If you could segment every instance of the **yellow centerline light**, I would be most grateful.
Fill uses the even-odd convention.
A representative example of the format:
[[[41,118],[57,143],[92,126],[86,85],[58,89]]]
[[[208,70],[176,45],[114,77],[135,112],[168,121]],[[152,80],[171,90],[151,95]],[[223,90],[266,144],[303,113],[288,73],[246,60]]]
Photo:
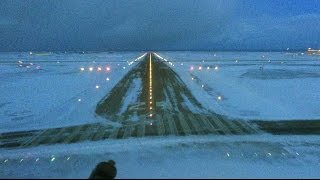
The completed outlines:
[[[151,54],[150,52],[149,61],[149,105],[150,103],[149,108],[149,117],[151,118],[153,115],[153,111],[152,113],[153,108],[152,103],[153,96],[152,95],[152,59]]]

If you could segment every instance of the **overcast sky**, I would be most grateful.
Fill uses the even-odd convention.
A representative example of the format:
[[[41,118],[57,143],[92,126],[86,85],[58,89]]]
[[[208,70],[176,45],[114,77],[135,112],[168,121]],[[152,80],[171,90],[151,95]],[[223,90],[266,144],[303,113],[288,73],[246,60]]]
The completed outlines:
[[[119,50],[254,50],[282,50],[288,48],[293,49],[320,48],[320,0],[207,0],[110,0],[106,1],[102,0],[19,0],[0,0],[0,51],[96,51]]]

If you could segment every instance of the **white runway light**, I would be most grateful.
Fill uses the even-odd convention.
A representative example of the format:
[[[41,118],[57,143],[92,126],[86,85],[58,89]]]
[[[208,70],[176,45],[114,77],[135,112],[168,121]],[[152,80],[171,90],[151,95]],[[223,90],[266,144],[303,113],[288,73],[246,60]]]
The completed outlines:
[[[111,80],[107,77],[106,80],[107,81]]]
[[[101,86],[97,85],[95,87],[96,89],[100,89],[98,88]]]
[[[219,69],[218,66],[215,66],[215,70],[218,70]]]
[[[220,96],[217,97],[218,100],[222,100],[222,97]]]
[[[110,67],[106,67],[106,71],[110,72],[109,71],[112,69]]]
[[[82,67],[81,66],[80,70],[83,71],[86,69]]]
[[[79,97],[78,102],[81,102],[81,98],[80,99]]]
[[[99,67],[98,66],[97,71],[101,71],[102,69],[103,68]]]
[[[93,67],[89,67],[89,71],[93,71]]]

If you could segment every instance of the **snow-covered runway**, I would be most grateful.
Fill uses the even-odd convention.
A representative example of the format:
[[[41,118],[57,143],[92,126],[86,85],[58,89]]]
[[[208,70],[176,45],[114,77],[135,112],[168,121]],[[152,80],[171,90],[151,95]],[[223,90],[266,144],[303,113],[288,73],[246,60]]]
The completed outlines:
[[[119,178],[160,177],[285,177],[297,178],[304,177],[319,177],[319,143],[320,95],[320,60],[319,56],[311,56],[300,53],[236,52],[163,52],[157,53],[178,76],[198,102],[209,111],[222,115],[231,120],[243,120],[239,122],[270,132],[275,131],[281,134],[314,134],[312,135],[270,135],[266,133],[251,135],[236,135],[202,134],[183,136],[166,136],[130,138],[135,126],[127,126],[121,130],[122,124],[110,116],[98,116],[95,112],[97,103],[120,82],[123,77],[134,67],[137,57],[144,53],[126,53],[57,54],[50,54],[4,53],[0,54],[0,120],[1,144],[23,137],[28,137],[28,141],[12,145],[10,149],[0,149],[0,177],[73,177],[86,178],[96,162],[112,158],[116,160],[119,168]],[[176,95],[183,102],[182,106],[176,105],[180,110],[184,108],[199,112],[189,94]],[[140,106],[131,106],[138,100],[132,97],[124,101],[123,106],[120,111],[124,113]],[[138,93],[142,82],[134,81],[134,86],[129,87],[130,91]],[[178,94],[166,86],[167,95]],[[128,119],[138,123],[137,114]],[[179,119],[180,123],[186,119],[177,117],[171,123]],[[199,118],[197,123],[202,124],[206,120]],[[209,125],[215,122],[206,117]],[[150,131],[150,123],[143,132]],[[174,126],[168,124],[169,131]],[[184,132],[188,128],[183,125]],[[109,139],[118,137],[122,139]],[[158,97],[154,92],[154,98]]]

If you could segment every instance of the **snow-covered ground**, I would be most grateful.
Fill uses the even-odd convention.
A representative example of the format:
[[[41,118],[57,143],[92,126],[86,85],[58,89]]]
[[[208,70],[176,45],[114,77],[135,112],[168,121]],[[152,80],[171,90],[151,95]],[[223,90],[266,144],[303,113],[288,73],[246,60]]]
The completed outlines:
[[[164,52],[160,53],[160,55],[175,64],[174,69],[188,86],[199,101],[207,108],[213,111],[233,118],[265,120],[320,119],[320,56],[312,56],[301,53],[269,52]]]
[[[0,131],[5,132],[24,130],[58,127],[90,123],[101,121],[106,122],[106,120],[95,116],[95,109],[97,102],[103,98],[131,68],[133,65],[129,66],[127,62],[133,60],[143,53],[138,52],[133,52],[129,53],[102,53],[80,54],[55,54],[39,55],[24,53],[0,53]],[[93,67],[91,72],[89,67]],[[84,68],[83,72],[80,68]]]
[[[129,138],[129,139],[63,144],[11,150],[0,149],[0,178],[87,178],[96,164],[102,160],[115,159],[118,169],[117,178],[305,178],[315,178],[320,176],[320,137],[316,135],[312,136],[279,136],[264,134],[257,135],[231,136],[209,135],[205,136]],[[211,110],[234,118],[271,120],[288,119],[319,119],[320,115],[320,57],[300,54],[253,52],[161,52],[157,53],[173,63],[172,68],[177,72],[203,106]],[[131,67],[127,62],[133,60],[143,53],[137,52],[127,53],[56,54],[31,55],[27,53],[0,53],[0,132],[5,132],[32,129],[58,127],[102,121],[107,121],[94,116],[94,110],[96,105],[117,83]],[[258,68],[265,63],[262,71]],[[185,105],[190,106],[187,99]],[[202,71],[197,69],[202,65]],[[91,73],[89,67],[94,67]],[[134,101],[133,97],[127,101]],[[189,70],[192,65],[194,70]],[[112,68],[108,72],[107,67]],[[102,70],[98,71],[99,66]]]
[[[205,136],[141,138],[122,140],[114,140],[64,145],[57,145],[49,147],[44,146],[40,147],[7,151],[0,150],[0,177],[7,178],[87,178],[94,167],[97,163],[105,160],[112,159],[116,161],[118,172],[117,178],[315,178],[319,177],[320,160],[319,151],[320,144],[318,136],[284,136],[256,135],[254,136]]]

